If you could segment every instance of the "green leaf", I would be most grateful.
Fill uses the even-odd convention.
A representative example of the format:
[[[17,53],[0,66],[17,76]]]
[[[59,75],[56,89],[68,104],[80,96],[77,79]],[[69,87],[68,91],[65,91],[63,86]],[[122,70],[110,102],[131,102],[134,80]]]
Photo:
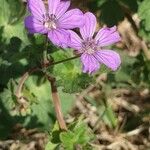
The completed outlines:
[[[8,41],[9,41],[11,37],[19,37],[21,39],[26,43],[28,43],[28,40],[23,21],[23,17],[25,14],[25,8],[23,2],[20,0],[1,0],[0,3],[0,11],[1,9],[0,18],[0,28],[2,28],[2,37]]]
[[[140,35],[144,40],[148,42],[149,40],[150,42],[150,30],[148,31],[146,31],[145,26],[145,24],[143,20],[140,25],[139,31],[138,35],[139,33],[139,37]]]
[[[90,131],[87,125],[83,122],[82,117],[81,117],[75,122],[73,122],[70,126],[68,131],[60,133],[60,139],[64,147],[69,150],[73,150],[77,145],[83,148],[85,146],[87,146],[88,142],[94,138],[92,137],[94,137],[92,133],[90,133]]]
[[[117,123],[117,119],[115,115],[114,111],[113,111],[111,106],[107,106],[105,112],[105,116],[104,114],[103,119],[105,120],[105,124],[106,123],[111,127],[116,127]]]
[[[37,85],[38,76],[30,76],[28,80],[26,81],[26,85],[30,92],[34,94],[37,99],[35,104],[34,102],[31,107],[32,111],[32,116],[36,116],[39,123],[43,123],[42,124],[47,130],[51,124],[52,126],[53,119],[56,118],[54,111],[54,108],[52,100],[50,84],[48,81],[44,81],[39,85]],[[66,114],[72,107],[74,100],[74,95],[67,94],[62,92],[61,88],[58,89],[58,94],[59,94],[62,106],[63,113]]]
[[[87,130],[88,130],[87,125],[86,127],[85,123],[84,123],[80,124],[80,125],[75,127],[74,132],[76,136],[76,141],[77,139],[76,143],[83,145],[85,145],[89,142],[92,137],[90,137],[90,136]]]
[[[149,0],[146,0],[142,1],[139,5],[139,7],[138,12],[139,16],[141,19],[144,25],[144,27],[146,31],[150,31],[150,8],[149,10],[150,6],[149,8],[150,4],[150,1]]]
[[[93,80],[92,76],[90,76],[87,74],[82,73],[81,66],[81,64],[78,57],[77,59],[62,63],[63,64],[59,64],[55,66],[54,66],[53,70],[53,74],[57,79],[57,85],[63,87],[63,91],[67,93],[72,93],[79,92],[83,89],[87,88],[88,86]],[[52,56],[53,57],[55,62],[58,61],[63,60],[68,58],[73,57],[71,50],[67,50],[69,51],[58,51],[53,53]]]
[[[0,93],[0,98],[4,106],[9,113],[11,113],[12,117],[15,113],[16,115],[15,110],[12,109],[15,107],[16,103],[16,99],[14,95],[15,90],[17,85],[16,84],[14,80],[12,79],[8,82],[7,87],[8,88],[5,88],[3,92]]]
[[[76,141],[75,140],[75,136],[73,132],[69,131],[65,132],[62,132],[60,135],[60,139],[62,142],[65,148],[69,150],[73,150],[74,149],[74,145]]]
[[[139,4],[138,14],[141,20],[139,32],[139,35],[143,37],[146,41],[150,41],[150,10],[149,8],[150,2],[149,0],[145,0],[140,3]]]
[[[57,148],[58,144],[53,144],[55,143],[48,142],[46,145],[45,150],[55,150]]]
[[[5,117],[5,120],[10,120],[8,124],[14,124],[17,122],[21,123],[24,127],[32,128],[37,127],[35,128],[39,128],[42,130],[47,130],[52,126],[56,119],[54,108],[51,96],[51,90],[49,82],[43,80],[40,84],[36,84],[40,77],[42,76],[35,74],[31,76],[26,81],[22,92],[23,96],[28,105],[25,109],[20,108],[20,104],[16,103],[16,98],[14,94],[17,86],[16,81],[10,82],[7,87],[4,91],[0,93],[0,99],[2,103],[3,108],[4,107],[8,114],[10,114]],[[61,88],[59,89],[58,89],[62,105],[62,108],[65,115],[72,107],[74,100],[74,95],[63,93]],[[1,124],[1,128],[2,130],[4,126],[5,128],[5,126],[2,121]],[[11,126],[10,131],[13,127],[13,125]],[[9,119],[9,118],[13,118],[14,119]],[[0,117],[1,119],[1,114]]]

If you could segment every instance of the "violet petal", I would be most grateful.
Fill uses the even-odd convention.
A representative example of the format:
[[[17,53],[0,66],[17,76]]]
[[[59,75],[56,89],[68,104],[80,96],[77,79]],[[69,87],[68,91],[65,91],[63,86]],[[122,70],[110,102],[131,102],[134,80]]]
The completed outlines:
[[[32,16],[29,16],[25,18],[25,25],[27,29],[28,29],[30,33],[42,33],[43,34],[47,33],[47,30],[44,28],[43,23],[38,20]]]
[[[48,5],[49,11],[49,15],[57,13],[56,12],[56,10],[60,3],[60,0],[48,0]]]
[[[43,0],[28,0],[28,8],[30,12],[32,15],[33,16],[37,19],[39,20],[43,20],[44,18],[45,13],[46,15],[46,10],[43,2],[41,1]]]
[[[81,56],[81,61],[83,65],[83,72],[85,73],[89,73],[89,74],[93,73],[99,69],[100,68],[100,64],[99,63],[95,58],[93,55],[85,53],[84,52]]]
[[[70,36],[70,40],[69,45],[70,47],[75,49],[76,50],[80,50],[82,47],[82,40],[78,35],[78,34],[71,30],[69,30]]]
[[[52,43],[56,45],[61,47],[66,48],[68,44],[70,41],[70,35],[68,31],[63,29],[54,29],[56,30],[52,30],[48,32],[48,37]]]
[[[92,13],[88,12],[84,14],[84,19],[85,23],[84,26],[80,28],[80,32],[83,38],[84,39],[91,38],[94,34],[96,27],[96,18]]]
[[[121,60],[119,54],[111,50],[100,50],[98,51],[94,54],[94,55],[97,60],[101,63],[106,65],[106,66],[114,71],[117,70],[121,63]]]
[[[111,28],[109,28],[105,27],[101,29],[100,29],[95,38],[96,41],[98,42],[99,46],[104,47],[102,46],[107,46],[115,43],[121,40],[120,36],[116,29],[116,26],[115,26]]]
[[[74,9],[67,11],[61,18],[60,16],[59,22],[59,24],[58,22],[60,28],[69,29],[71,29],[83,26],[84,24],[83,17],[83,13],[78,9]]]
[[[66,0],[64,1],[60,1],[60,3],[57,7],[55,14],[58,19],[66,12],[70,5],[70,0]]]

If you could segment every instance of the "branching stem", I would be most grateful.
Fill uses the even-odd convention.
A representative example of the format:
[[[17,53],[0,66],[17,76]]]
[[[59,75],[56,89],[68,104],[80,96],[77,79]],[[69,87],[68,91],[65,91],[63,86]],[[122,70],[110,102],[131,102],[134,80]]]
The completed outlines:
[[[66,59],[59,61],[53,63],[49,62],[45,64],[43,64],[42,63],[41,68],[39,67],[36,67],[32,68],[23,74],[23,75],[20,80],[16,91],[15,94],[17,98],[20,98],[21,96],[22,87],[23,87],[25,81],[26,81],[30,74],[34,73],[32,72],[40,71],[41,69],[42,68],[46,68],[52,66],[65,62],[75,59],[79,57],[79,56],[80,55],[76,56]]]
[[[43,72],[42,68],[43,69],[48,68],[48,67],[63,63],[64,62],[66,62],[77,58],[81,56],[79,55],[69,58],[59,61],[55,62],[47,62],[43,63],[40,67],[36,67],[32,68],[23,74],[23,75],[19,81],[18,86],[16,90],[15,94],[17,98],[18,103],[22,104],[21,103],[20,99],[22,98],[22,92],[23,86],[25,82],[32,73],[37,71],[41,71]],[[67,130],[67,127],[63,118],[63,113],[62,113],[60,100],[57,89],[56,85],[56,81],[55,81],[56,79],[44,73],[49,81],[51,86],[52,96],[52,98],[54,105],[57,119],[61,129],[63,130]]]

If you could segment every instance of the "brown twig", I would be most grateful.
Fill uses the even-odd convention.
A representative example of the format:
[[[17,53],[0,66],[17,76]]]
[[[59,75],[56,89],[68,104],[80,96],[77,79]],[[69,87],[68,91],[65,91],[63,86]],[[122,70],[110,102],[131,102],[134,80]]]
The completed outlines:
[[[46,76],[50,83],[51,87],[52,99],[54,104],[56,115],[59,125],[62,130],[67,130],[67,127],[63,117],[63,114],[61,108],[61,104],[57,89],[56,84],[56,79],[50,76],[51,75],[46,75]]]

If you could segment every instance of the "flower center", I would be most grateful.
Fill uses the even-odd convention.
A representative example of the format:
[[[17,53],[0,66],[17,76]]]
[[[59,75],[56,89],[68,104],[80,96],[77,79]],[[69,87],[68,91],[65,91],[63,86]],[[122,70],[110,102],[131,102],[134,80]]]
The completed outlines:
[[[93,54],[98,48],[98,47],[94,39],[89,38],[87,39],[83,42],[82,43],[82,51],[88,53],[89,54]]]
[[[52,14],[50,15],[47,14],[46,17],[45,21],[46,20],[44,23],[44,27],[50,30],[52,29],[56,29],[57,27],[57,23],[56,16]]]

